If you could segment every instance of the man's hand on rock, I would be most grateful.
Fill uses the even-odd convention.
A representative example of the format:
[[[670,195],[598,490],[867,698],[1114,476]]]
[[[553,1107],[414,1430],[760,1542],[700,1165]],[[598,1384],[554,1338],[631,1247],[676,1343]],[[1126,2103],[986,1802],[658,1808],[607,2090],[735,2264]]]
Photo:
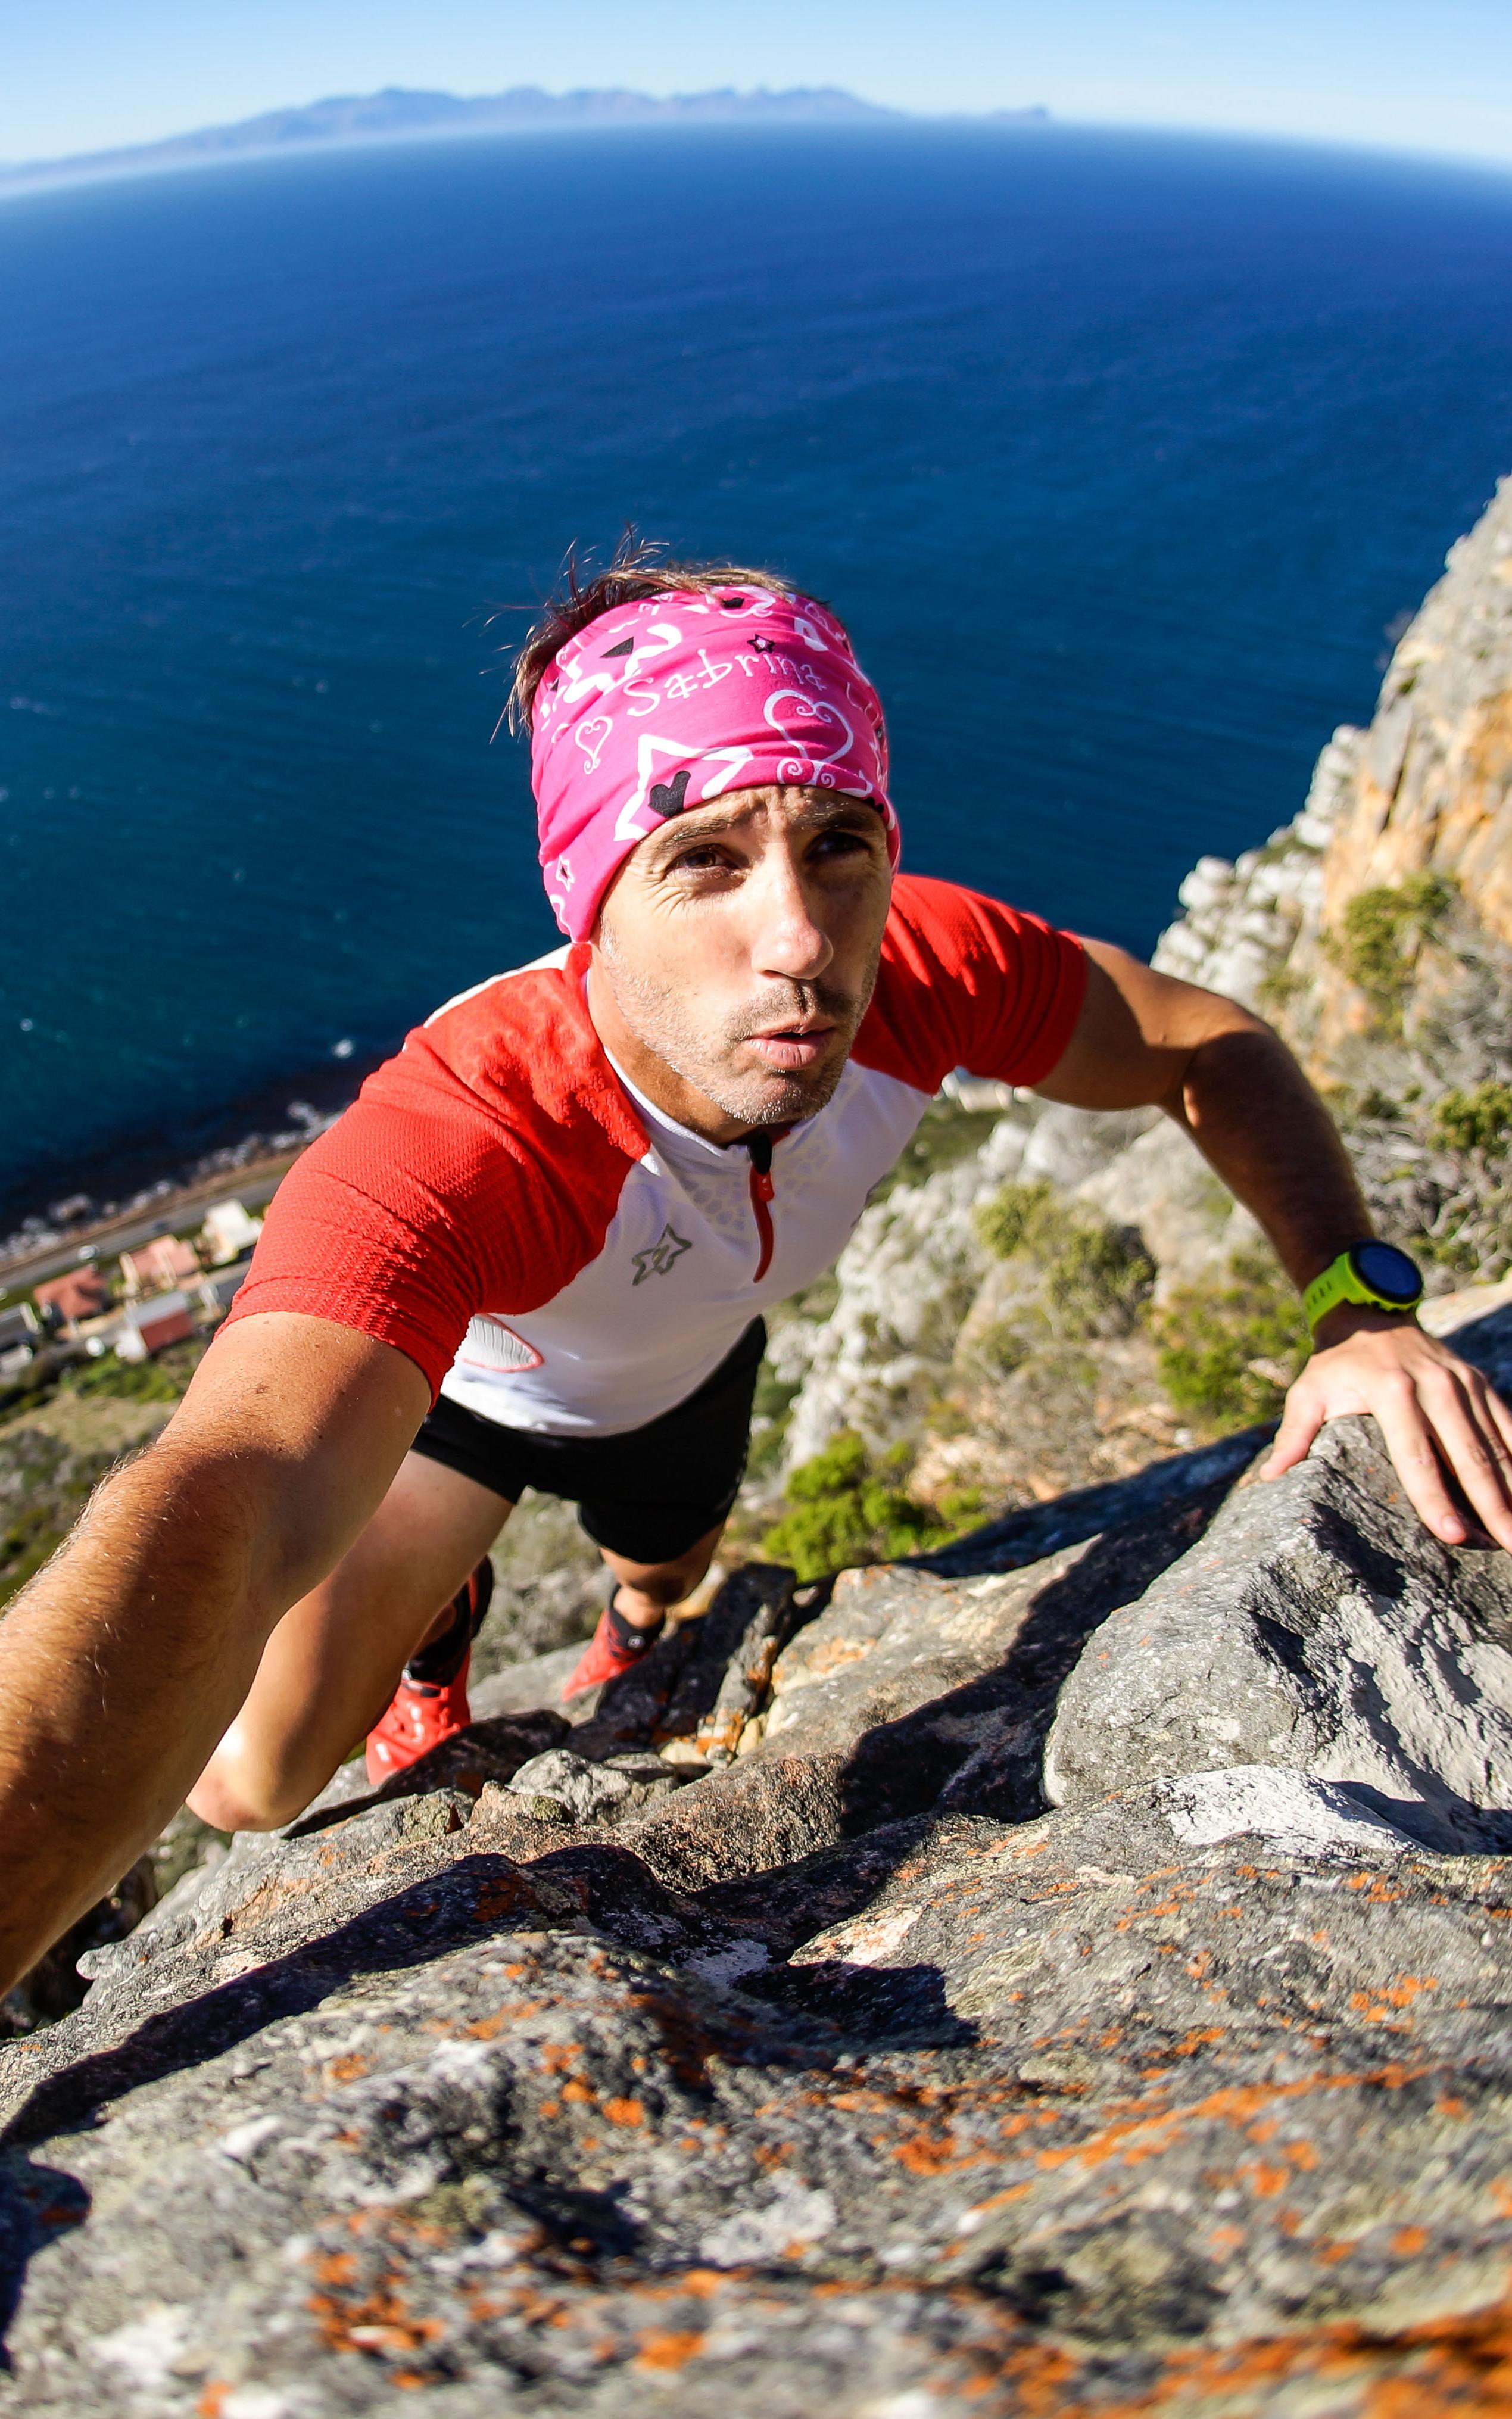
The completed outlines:
[[[1315,1354],[1290,1389],[1275,1444],[1259,1475],[1273,1480],[1304,1459],[1324,1423],[1336,1417],[1374,1414],[1411,1502],[1429,1530],[1449,1546],[1476,1542],[1474,1529],[1453,1501],[1445,1473],[1453,1476],[1489,1538],[1512,1552],[1512,1412],[1479,1373],[1410,1319],[1364,1307],[1342,1305],[1320,1323]]]

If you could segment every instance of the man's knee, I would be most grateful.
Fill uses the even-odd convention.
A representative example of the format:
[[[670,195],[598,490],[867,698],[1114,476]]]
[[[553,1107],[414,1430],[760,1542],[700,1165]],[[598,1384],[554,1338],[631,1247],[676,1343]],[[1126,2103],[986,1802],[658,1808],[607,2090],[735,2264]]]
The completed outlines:
[[[680,1565],[659,1567],[643,1573],[631,1583],[639,1594],[662,1609],[671,1606],[690,1592],[700,1574],[689,1574]]]
[[[264,1831],[276,1829],[303,1810],[308,1796],[293,1797],[286,1788],[282,1792],[258,1786],[253,1777],[242,1772],[233,1764],[217,1755],[204,1772],[186,1800],[190,1811],[213,1828],[224,1831]]]
[[[680,1557],[657,1565],[635,1564],[619,1556],[609,1557],[625,1583],[630,1585],[642,1596],[664,1609],[672,1606],[690,1594],[706,1574],[722,1533],[722,1527],[700,1539]]]

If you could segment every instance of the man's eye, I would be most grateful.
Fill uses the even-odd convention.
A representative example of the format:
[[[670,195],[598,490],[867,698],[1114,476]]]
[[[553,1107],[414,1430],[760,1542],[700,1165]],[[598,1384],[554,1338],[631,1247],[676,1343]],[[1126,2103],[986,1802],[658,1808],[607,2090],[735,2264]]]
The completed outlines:
[[[686,850],[673,860],[673,871],[722,870],[728,861],[723,853],[714,846]]]

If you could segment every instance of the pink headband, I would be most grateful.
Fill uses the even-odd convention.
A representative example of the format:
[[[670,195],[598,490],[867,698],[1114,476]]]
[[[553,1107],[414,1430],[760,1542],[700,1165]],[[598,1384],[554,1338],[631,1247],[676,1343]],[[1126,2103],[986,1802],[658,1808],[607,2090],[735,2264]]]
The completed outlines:
[[[812,600],[733,584],[709,593],[673,592],[605,612],[564,644],[542,678],[532,710],[532,772],[546,889],[561,928],[577,941],[590,932],[608,885],[625,857],[661,823],[734,790],[770,784],[827,787],[874,801],[883,814],[890,861],[899,860],[899,827],[887,791],[887,741],[881,705],[835,619]]]

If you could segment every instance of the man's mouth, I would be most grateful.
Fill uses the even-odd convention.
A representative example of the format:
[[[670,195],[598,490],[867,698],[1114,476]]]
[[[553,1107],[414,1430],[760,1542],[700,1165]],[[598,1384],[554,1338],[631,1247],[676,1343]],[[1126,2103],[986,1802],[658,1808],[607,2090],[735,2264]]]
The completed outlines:
[[[826,1055],[836,1029],[832,1021],[818,1019],[801,1019],[749,1036],[748,1043],[764,1064],[774,1071],[795,1073],[812,1067]]]

